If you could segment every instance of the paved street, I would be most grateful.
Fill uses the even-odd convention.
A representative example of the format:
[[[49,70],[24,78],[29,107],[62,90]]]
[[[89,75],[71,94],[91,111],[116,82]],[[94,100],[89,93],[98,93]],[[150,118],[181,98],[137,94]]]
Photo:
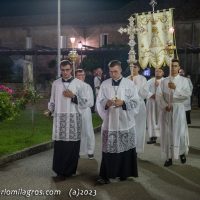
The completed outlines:
[[[8,164],[7,166],[0,168],[0,193],[3,190],[12,190],[41,190],[44,192],[48,190],[61,190],[61,195],[46,196],[35,196],[31,195],[28,199],[32,199],[36,200],[45,199],[49,200],[58,199],[75,199],[112,200],[161,200],[200,200],[200,134],[200,110],[194,110],[192,114],[192,123],[189,129],[190,133],[191,150],[187,158],[187,163],[183,165],[179,161],[175,161],[173,166],[167,168],[163,166],[164,161],[160,159],[160,148],[159,144],[145,146],[145,153],[138,155],[139,159],[139,176],[140,177],[121,182],[113,182],[113,183],[101,186],[96,184],[96,179],[98,175],[98,169],[101,157],[100,145],[100,134],[96,133],[96,146],[95,159],[91,160],[81,157],[78,168],[79,175],[75,177],[72,177],[62,182],[56,183],[51,178],[54,174],[51,169],[52,165],[52,150],[46,151]],[[70,197],[69,194],[74,194],[73,189],[85,190],[85,194],[89,193],[94,196],[87,195],[87,196]],[[7,199],[16,200],[27,199],[25,196],[6,196],[1,195],[0,199]]]

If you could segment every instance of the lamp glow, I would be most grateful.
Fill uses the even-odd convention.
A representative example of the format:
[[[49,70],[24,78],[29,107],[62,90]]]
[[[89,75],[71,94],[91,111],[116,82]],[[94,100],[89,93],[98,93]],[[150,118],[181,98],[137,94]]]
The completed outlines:
[[[75,37],[71,37],[70,40],[73,45],[75,41]]]
[[[174,32],[174,27],[170,27],[169,29],[169,33],[173,34]]]

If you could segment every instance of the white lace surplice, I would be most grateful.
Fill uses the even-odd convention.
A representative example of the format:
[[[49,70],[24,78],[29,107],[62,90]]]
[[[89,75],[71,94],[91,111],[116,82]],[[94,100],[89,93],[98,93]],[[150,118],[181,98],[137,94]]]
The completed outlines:
[[[50,101],[48,105],[48,109],[53,113],[53,133],[52,138],[53,140],[72,141],[76,141],[80,140],[81,132],[81,115],[79,112],[78,107],[79,106],[77,105],[83,105],[88,102],[86,94],[84,91],[83,82],[77,79],[73,79],[70,83],[63,83],[61,78],[56,80],[55,80],[52,85],[51,96]],[[71,98],[68,98],[63,96],[63,91],[67,88],[70,90],[76,95],[78,100],[78,104],[73,103],[71,102]]]
[[[130,149],[135,148],[135,115],[138,111],[139,105],[139,99],[137,89],[132,81],[131,81],[126,78],[122,78],[120,85],[118,86],[112,86],[112,79],[109,79],[103,82],[100,89],[97,100],[97,110],[103,121],[102,128],[103,152],[118,153],[126,151]],[[127,111],[121,108],[123,107],[111,107],[105,111],[105,106],[108,99],[114,98],[117,90],[117,98],[125,101]],[[114,87],[119,87],[115,89]]]

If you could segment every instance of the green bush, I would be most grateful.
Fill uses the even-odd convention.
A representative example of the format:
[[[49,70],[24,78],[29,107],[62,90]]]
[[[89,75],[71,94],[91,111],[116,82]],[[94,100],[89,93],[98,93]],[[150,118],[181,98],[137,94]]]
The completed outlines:
[[[42,98],[33,87],[30,87],[23,92],[23,96],[17,99],[14,99],[13,94],[14,94],[13,90],[3,85],[0,85],[0,122],[6,120],[11,120],[13,119],[19,114],[20,110],[24,109],[27,103],[28,104],[34,105],[38,100]]]
[[[19,111],[19,101],[14,101],[13,98],[12,93],[13,95],[13,90],[3,85],[0,85],[0,122],[4,120],[10,120],[14,118],[18,115]]]

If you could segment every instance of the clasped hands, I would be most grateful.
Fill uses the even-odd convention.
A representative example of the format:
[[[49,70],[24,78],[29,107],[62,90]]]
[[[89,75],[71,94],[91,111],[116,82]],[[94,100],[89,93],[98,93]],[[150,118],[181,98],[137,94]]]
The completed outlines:
[[[120,99],[111,100],[109,99],[106,103],[106,105],[108,108],[112,106],[117,107],[119,107],[123,105],[124,101]]]
[[[156,99],[156,95],[154,94],[149,98]]]
[[[172,89],[176,89],[176,85],[172,82],[169,82],[168,84],[168,88]]]
[[[75,95],[73,92],[68,89],[64,91],[63,94],[65,97],[73,98]]]
[[[172,111],[173,111],[173,106],[169,106],[169,105],[165,107],[165,111],[169,112]]]

